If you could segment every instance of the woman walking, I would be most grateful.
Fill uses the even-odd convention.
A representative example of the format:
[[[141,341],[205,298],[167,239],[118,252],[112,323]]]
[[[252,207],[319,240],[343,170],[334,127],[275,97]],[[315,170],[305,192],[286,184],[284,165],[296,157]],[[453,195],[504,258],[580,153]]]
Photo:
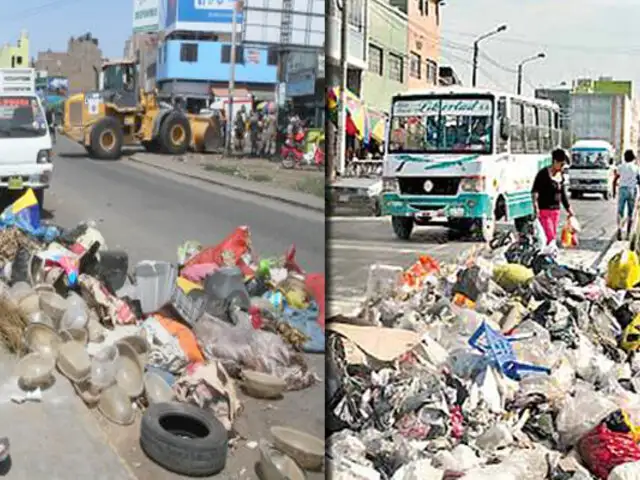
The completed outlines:
[[[545,234],[547,245],[556,240],[557,233],[560,219],[560,207],[564,207],[570,218],[574,215],[566,193],[564,176],[563,171],[565,165],[569,163],[569,157],[565,150],[561,149],[557,149],[552,152],[552,165],[539,171],[535,178],[533,185],[532,192],[534,211],[535,216],[540,222]]]
[[[638,165],[636,156],[632,150],[627,150],[624,154],[624,163],[618,169],[616,177],[618,196],[617,240],[622,240],[622,228],[626,213],[627,224],[626,222],[627,238],[629,237],[633,222],[633,217],[637,198],[638,188],[640,184],[640,168]]]

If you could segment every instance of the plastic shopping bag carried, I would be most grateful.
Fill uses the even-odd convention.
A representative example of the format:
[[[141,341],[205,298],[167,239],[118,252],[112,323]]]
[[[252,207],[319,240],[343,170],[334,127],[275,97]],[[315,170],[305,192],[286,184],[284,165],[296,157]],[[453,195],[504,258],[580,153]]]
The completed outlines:
[[[574,248],[578,246],[578,235],[577,235],[580,230],[580,226],[578,222],[574,217],[570,217],[564,226],[561,232],[561,244],[563,248]]]
[[[607,268],[606,282],[608,287],[617,290],[628,290],[632,288],[640,282],[640,262],[637,254],[633,251],[625,250],[614,255],[609,262]]]

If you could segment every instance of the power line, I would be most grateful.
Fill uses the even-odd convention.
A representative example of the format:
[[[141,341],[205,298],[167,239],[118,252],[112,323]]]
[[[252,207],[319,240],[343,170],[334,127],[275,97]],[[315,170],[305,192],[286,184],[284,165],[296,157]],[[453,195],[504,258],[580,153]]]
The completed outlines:
[[[491,40],[495,42],[515,44],[540,47],[549,49],[551,48],[565,50],[576,51],[591,54],[635,55],[640,54],[640,47],[593,47],[582,45],[572,45],[566,44],[546,43],[524,39],[519,37],[505,36],[500,36]],[[478,34],[449,30],[449,34],[470,38],[476,38]]]

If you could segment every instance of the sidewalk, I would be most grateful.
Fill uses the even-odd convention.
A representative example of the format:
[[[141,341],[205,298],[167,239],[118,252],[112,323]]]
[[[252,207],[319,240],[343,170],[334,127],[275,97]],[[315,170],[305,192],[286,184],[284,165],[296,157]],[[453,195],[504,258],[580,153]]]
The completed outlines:
[[[189,154],[178,157],[141,152],[130,156],[128,160],[187,177],[196,179],[242,192],[325,213],[324,188],[324,173],[319,171],[301,170],[284,170],[276,163],[261,159],[229,158],[213,155]]]
[[[0,465],[0,475],[13,480],[60,480],[81,479],[104,480],[132,480],[136,478],[115,452],[89,411],[76,394],[68,380],[57,373],[55,385],[42,393],[42,401],[38,403],[15,404],[10,398],[21,393],[14,375],[17,362],[14,356],[4,352],[0,352],[0,373],[2,380],[0,387],[0,436],[7,436],[10,442],[11,466]]]

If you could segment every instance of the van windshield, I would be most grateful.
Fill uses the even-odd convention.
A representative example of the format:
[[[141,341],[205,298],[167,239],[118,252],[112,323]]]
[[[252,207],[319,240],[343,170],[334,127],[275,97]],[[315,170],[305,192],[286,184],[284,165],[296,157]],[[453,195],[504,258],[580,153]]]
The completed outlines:
[[[583,151],[572,151],[572,161],[571,166],[572,168],[593,169],[600,169],[609,167],[611,156],[609,152],[604,150],[587,150]]]
[[[0,98],[0,138],[27,138],[44,136],[48,134],[48,129],[45,115],[40,105],[35,97],[23,96],[6,96]]]

